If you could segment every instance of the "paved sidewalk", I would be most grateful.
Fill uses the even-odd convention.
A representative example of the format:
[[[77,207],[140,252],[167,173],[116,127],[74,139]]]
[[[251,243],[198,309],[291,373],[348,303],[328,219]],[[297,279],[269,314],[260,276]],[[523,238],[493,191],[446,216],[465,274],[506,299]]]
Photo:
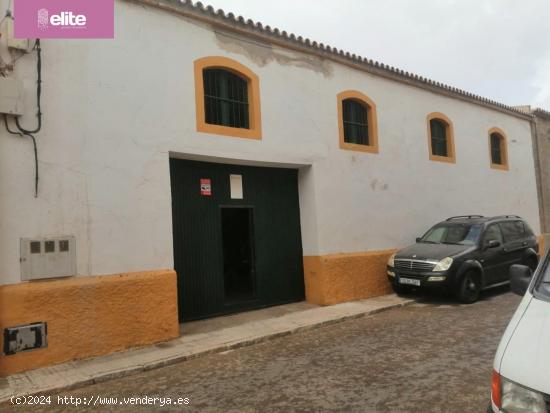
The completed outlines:
[[[277,337],[383,311],[391,308],[404,306],[415,301],[391,294],[375,298],[339,304],[331,306],[311,308],[307,303],[290,304],[286,312],[283,306],[275,312],[275,316],[269,317],[270,311],[258,310],[260,315],[247,313],[244,323],[239,324],[237,316],[229,323],[230,327],[212,331],[207,326],[208,320],[199,322],[186,333],[186,323],[183,327],[184,334],[179,338],[171,341],[147,347],[120,352],[105,356],[70,362],[14,375],[0,380],[0,403],[7,401],[12,396],[46,393],[95,383],[171,364],[215,352],[220,352],[268,340]],[[210,323],[221,323],[215,319]]]

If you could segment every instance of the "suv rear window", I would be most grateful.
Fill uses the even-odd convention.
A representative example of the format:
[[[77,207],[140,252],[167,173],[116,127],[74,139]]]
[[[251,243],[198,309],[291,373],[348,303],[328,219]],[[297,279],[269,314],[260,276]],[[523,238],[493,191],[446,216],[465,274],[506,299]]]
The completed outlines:
[[[504,237],[506,241],[512,241],[520,239],[526,237],[526,231],[524,223],[521,221],[509,221],[507,222],[503,222],[499,223]]]

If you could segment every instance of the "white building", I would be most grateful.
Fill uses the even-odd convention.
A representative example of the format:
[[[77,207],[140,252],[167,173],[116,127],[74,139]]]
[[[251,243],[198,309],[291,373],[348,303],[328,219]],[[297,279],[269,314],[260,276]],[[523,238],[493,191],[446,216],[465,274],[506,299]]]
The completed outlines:
[[[409,244],[432,224],[453,215],[472,214],[497,215],[511,213],[523,216],[538,235],[540,230],[531,136],[531,116],[505,105],[257,24],[178,1],[115,1],[116,31],[114,40],[42,40],[42,128],[37,134],[39,179],[37,198],[34,189],[35,166],[31,139],[12,135],[0,124],[0,328],[46,321],[49,346],[40,350],[0,356],[0,375],[163,340],[178,336],[178,306],[183,320],[307,298],[313,303],[328,304],[387,293],[385,262],[394,249]],[[31,129],[36,125],[36,52],[21,57],[5,75],[24,84],[22,127]],[[499,133],[500,165],[491,162],[490,133]],[[8,49],[5,35],[0,40],[0,55],[5,63],[21,52]],[[246,280],[227,273],[228,267],[247,272]],[[9,129],[16,130],[14,116],[8,116]],[[0,10],[5,10],[8,0],[0,0]]]

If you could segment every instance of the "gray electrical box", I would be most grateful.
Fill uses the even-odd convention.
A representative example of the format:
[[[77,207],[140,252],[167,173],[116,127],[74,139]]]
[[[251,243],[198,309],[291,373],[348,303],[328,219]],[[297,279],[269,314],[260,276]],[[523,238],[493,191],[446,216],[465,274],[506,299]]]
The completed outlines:
[[[20,242],[21,280],[31,280],[71,276],[76,275],[76,241],[74,236],[57,236],[59,237],[35,238],[22,238]]]
[[[22,85],[20,81],[13,78],[5,77],[0,77],[0,114],[5,114],[17,116],[23,114]]]
[[[47,347],[47,322],[38,322],[31,324],[5,328],[4,331],[4,347],[3,351],[5,355],[10,355],[25,351],[33,350]]]

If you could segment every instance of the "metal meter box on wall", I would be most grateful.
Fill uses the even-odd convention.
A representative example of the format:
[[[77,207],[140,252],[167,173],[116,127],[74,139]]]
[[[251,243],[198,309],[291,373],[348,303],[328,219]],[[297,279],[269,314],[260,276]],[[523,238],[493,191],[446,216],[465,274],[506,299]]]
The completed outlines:
[[[21,256],[21,280],[31,280],[71,276],[76,275],[76,241],[74,236],[62,236],[58,237],[38,238],[22,238],[20,242]]]
[[[3,19],[3,23],[0,27],[0,35],[5,41],[9,49],[13,49],[28,53],[32,50],[32,45],[35,43],[29,39],[21,38],[15,38],[15,23],[13,18],[7,16]]]
[[[43,322],[32,323],[32,324],[10,327],[4,329],[4,344],[3,353],[6,355],[12,355],[24,351],[28,351],[47,347],[47,323]]]

